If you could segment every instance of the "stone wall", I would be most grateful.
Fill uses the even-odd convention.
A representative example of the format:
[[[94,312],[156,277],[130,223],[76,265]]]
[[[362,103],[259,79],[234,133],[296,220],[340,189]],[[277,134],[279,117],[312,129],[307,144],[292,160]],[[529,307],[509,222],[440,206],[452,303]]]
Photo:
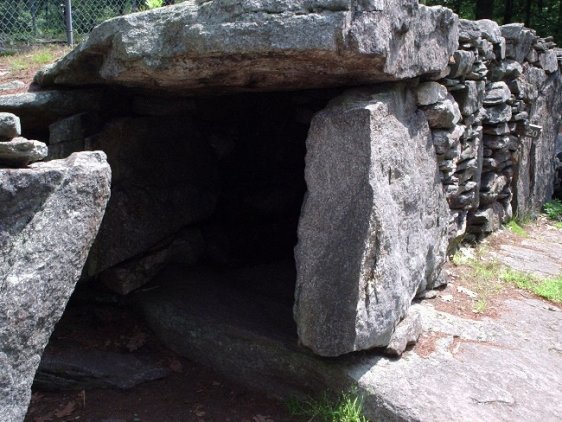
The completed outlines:
[[[437,82],[423,82],[418,89],[418,104],[426,113],[431,127],[442,180],[451,212],[449,236],[451,240],[450,251],[454,250],[458,241],[477,239],[498,229],[500,225],[516,215],[525,216],[535,214],[552,195],[555,166],[555,141],[560,123],[561,101],[559,58],[551,38],[541,38],[521,24],[511,24],[500,27],[494,22],[485,20],[475,22],[460,20],[459,49],[452,56],[449,64]],[[539,126],[537,134],[532,134],[529,125]]]

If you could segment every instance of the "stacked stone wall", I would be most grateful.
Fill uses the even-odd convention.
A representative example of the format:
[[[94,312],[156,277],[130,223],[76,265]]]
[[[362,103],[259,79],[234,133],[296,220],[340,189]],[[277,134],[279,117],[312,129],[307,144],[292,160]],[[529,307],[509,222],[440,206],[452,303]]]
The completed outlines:
[[[521,24],[510,24],[501,27],[489,20],[474,21],[460,20],[459,48],[452,56],[448,66],[436,80],[423,82],[418,88],[418,104],[426,114],[433,133],[433,141],[438,160],[441,179],[451,212],[449,229],[450,251],[463,239],[476,240],[498,229],[501,224],[516,216],[526,216],[537,211],[552,194],[555,163],[554,147],[560,119],[560,55],[551,37],[541,38]]]

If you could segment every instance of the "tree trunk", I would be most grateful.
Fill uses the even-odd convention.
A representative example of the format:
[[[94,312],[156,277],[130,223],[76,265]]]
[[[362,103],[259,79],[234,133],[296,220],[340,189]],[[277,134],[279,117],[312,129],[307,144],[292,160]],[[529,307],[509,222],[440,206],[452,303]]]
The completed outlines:
[[[475,14],[477,20],[482,19],[493,19],[494,4],[494,0],[476,0],[476,7]]]
[[[531,26],[531,6],[532,0],[526,0],[525,5],[525,20],[524,22],[526,27],[530,28]]]
[[[504,5],[504,14],[503,23],[506,24],[511,23],[513,18],[513,0],[505,0]]]

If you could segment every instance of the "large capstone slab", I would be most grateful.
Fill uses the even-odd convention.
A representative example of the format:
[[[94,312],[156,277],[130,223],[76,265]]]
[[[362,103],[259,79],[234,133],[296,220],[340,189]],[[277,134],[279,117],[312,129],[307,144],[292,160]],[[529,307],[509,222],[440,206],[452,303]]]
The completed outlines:
[[[449,213],[438,175],[438,166],[427,121],[424,113],[416,108],[415,96],[409,88],[400,85],[388,88],[352,90],[335,99],[313,119],[308,137],[305,175],[308,191],[304,201],[298,231],[299,242],[295,250],[297,269],[296,301],[294,310],[300,341],[319,355],[335,356],[358,350],[387,345],[395,327],[404,315],[417,292],[440,283],[440,269],[445,257],[447,224]]]
[[[37,75],[36,79],[42,86],[68,85],[115,84],[180,92],[217,92],[307,89],[320,87],[354,85],[410,78],[427,74],[439,74],[458,45],[458,18],[447,8],[419,6],[416,0],[382,0],[374,1],[352,0],[247,0],[236,2],[228,0],[189,0],[178,5],[112,19],[95,28],[85,42],[52,67]]]
[[[34,164],[26,169],[0,169],[0,420],[8,422],[23,421],[31,396],[31,385],[43,351],[53,330],[61,315],[80,275],[89,250],[100,225],[110,193],[111,171],[103,152],[83,152],[71,155],[68,159]]]

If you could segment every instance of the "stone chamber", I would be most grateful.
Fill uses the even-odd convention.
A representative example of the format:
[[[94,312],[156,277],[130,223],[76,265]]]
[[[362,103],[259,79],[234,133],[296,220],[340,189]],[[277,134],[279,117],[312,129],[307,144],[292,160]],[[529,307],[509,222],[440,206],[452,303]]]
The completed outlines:
[[[29,400],[29,388],[38,365],[38,380],[48,378],[48,354],[39,366],[39,357],[72,292],[67,312],[86,312],[99,304],[139,315],[169,348],[190,359],[212,367],[239,382],[280,395],[346,388],[359,382],[365,366],[363,358],[371,353],[376,362],[393,362],[380,354],[400,355],[419,335],[419,318],[408,311],[415,298],[446,283],[440,268],[461,241],[479,241],[513,217],[535,214],[554,192],[555,158],[561,108],[560,52],[550,38],[541,38],[519,23],[500,27],[492,21],[460,21],[450,10],[406,1],[296,3],[290,7],[279,2],[242,2],[239,10],[222,1],[192,2],[115,19],[96,27],[89,39],[60,61],[35,76],[41,91],[0,98],[0,111],[20,116],[23,136],[45,141],[49,150],[46,163],[32,164],[31,169],[1,170],[1,177],[17,177],[20,171],[43,172],[94,151],[111,166],[111,193],[101,225],[93,219],[84,225],[100,230],[67,260],[74,264],[56,300],[23,335],[8,310],[2,324],[13,327],[4,365],[21,387],[0,405],[20,420]],[[370,418],[406,418],[370,386],[360,385]],[[36,205],[30,209],[46,222],[36,230],[49,233],[61,254],[71,233],[49,232],[48,221],[66,219],[62,213],[41,214],[44,207]],[[15,247],[0,260],[0,275],[6,280],[24,279],[11,263],[26,260]],[[9,229],[5,244],[25,244],[34,234]],[[32,349],[35,360],[22,371],[15,362],[22,349]],[[15,182],[3,194],[15,201],[28,184]],[[31,270],[42,281],[50,271],[36,262]],[[0,305],[23,295],[15,286]],[[36,329],[44,340],[29,346]],[[71,196],[91,198],[78,187]],[[10,227],[24,227],[31,217],[24,222],[14,221]],[[62,189],[46,188],[51,198]],[[95,205],[103,212],[105,205],[99,197]],[[69,195],[53,202],[64,204]]]

